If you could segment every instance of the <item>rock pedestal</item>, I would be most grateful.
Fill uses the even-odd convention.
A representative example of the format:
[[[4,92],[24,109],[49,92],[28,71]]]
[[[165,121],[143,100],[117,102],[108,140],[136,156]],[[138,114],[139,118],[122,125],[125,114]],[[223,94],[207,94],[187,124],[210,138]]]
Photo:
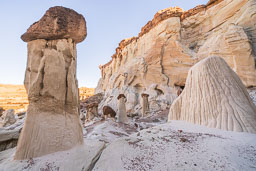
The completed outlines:
[[[76,76],[77,60],[76,43],[85,38],[86,34],[86,26],[83,16],[70,9],[62,7],[54,7],[49,9],[40,21],[32,25],[22,37],[23,41],[28,41],[28,57],[24,83],[28,94],[29,104],[26,120],[19,139],[16,153],[14,158],[19,160],[37,157],[54,152],[66,150],[78,145],[83,144],[82,128],[79,119],[79,105],[78,82]],[[55,26],[49,27],[47,36],[40,31],[44,31],[45,21]],[[79,37],[79,33],[75,35],[68,32],[72,30],[83,30],[83,34]],[[61,33],[66,33],[62,38]]]
[[[117,97],[118,101],[118,111],[117,118],[117,122],[126,123],[128,122],[128,118],[127,115],[125,101],[126,103],[126,98],[124,94],[121,94]]]
[[[146,116],[147,112],[149,112],[149,104],[148,99],[149,95],[147,94],[143,94],[145,93],[141,94],[142,100],[142,117]]]
[[[168,119],[169,121],[174,120],[182,120],[197,124],[204,125],[209,127],[232,131],[256,133],[256,107],[253,103],[245,87],[242,82],[236,74],[221,57],[210,57],[201,61],[192,67],[189,72],[185,88],[179,97],[175,100],[170,109]]]

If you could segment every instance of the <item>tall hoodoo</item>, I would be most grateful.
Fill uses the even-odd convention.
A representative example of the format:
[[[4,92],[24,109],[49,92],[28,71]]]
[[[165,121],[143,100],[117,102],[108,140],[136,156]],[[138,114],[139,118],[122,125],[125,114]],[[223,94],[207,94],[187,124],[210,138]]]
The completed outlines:
[[[185,88],[179,97],[175,100],[170,109],[169,113],[168,120],[182,120],[197,124],[204,125],[209,127],[232,131],[256,133],[256,107],[253,103],[245,87],[242,82],[233,70],[228,65],[223,58],[217,57],[210,57],[201,61],[192,67],[189,72],[188,75]]]
[[[90,121],[95,117],[99,116],[98,115],[98,103],[94,102],[95,103],[92,103],[86,106],[87,112],[86,119]]]
[[[147,112],[149,112],[149,104],[148,99],[149,95],[144,93],[142,95],[141,93],[142,101],[142,117],[146,116]]]
[[[124,94],[121,94],[117,97],[118,101],[118,108],[117,121],[123,123],[127,123],[128,121],[127,113],[126,111],[126,107],[125,102],[126,104],[126,98]]]
[[[14,158],[18,160],[32,158],[59,151],[66,150],[83,143],[82,128],[79,119],[79,105],[78,82],[76,76],[77,59],[76,48],[76,44],[84,40],[87,34],[85,18],[73,10],[62,7],[51,7],[39,21],[30,26],[26,33],[21,36],[22,40],[28,42],[28,57],[24,83],[28,94],[29,104],[26,121],[21,133],[18,144],[15,156]]]

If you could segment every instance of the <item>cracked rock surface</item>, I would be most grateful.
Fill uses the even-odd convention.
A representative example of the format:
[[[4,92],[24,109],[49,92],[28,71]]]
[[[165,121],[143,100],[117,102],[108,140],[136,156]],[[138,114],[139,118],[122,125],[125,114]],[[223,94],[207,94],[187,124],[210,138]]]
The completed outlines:
[[[82,130],[79,118],[78,87],[76,76],[76,63],[77,59],[76,54],[76,44],[70,39],[49,40],[49,41],[44,40],[36,40],[28,42],[28,56],[27,67],[25,77],[25,87],[28,93],[28,98],[30,103],[27,112],[27,116],[18,144],[15,159],[21,159],[40,156],[54,152],[66,150],[83,143],[82,134]]]

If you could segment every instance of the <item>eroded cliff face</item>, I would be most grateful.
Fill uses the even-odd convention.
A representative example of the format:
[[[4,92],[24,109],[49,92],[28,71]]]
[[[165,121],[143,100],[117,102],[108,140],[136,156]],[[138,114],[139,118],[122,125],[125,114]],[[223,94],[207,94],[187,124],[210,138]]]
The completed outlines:
[[[179,8],[170,8],[160,11],[154,16],[153,20],[143,27],[139,36],[121,41],[111,61],[100,67],[102,75],[95,92],[105,92],[105,99],[102,105],[109,104],[115,108],[115,99],[119,92],[124,93],[127,98],[127,111],[141,108],[140,101],[140,94],[147,91],[149,95],[149,101],[151,110],[162,109],[166,108],[177,96],[177,92],[180,87],[184,86],[189,69],[200,60],[212,55],[217,55],[223,58],[234,71],[238,74],[242,81],[247,87],[256,86],[255,51],[256,53],[256,22],[256,4],[256,0],[211,0],[205,5],[198,6],[193,9],[184,12]]]

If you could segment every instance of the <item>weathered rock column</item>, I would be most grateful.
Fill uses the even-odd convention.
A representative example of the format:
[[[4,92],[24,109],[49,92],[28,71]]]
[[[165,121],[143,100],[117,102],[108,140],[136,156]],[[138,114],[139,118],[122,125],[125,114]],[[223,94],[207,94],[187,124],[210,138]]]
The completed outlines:
[[[123,123],[127,123],[128,121],[128,119],[126,111],[126,107],[125,102],[126,102],[126,98],[124,94],[121,94],[117,97],[118,101],[118,108],[117,121]]]
[[[147,113],[148,111],[149,113],[149,104],[148,99],[149,95],[147,94],[143,94],[145,93],[141,94],[142,100],[142,117],[145,117]]]
[[[86,36],[86,23],[83,16],[70,9],[62,7],[54,7],[49,9],[43,17],[37,22],[30,26],[26,33],[21,36],[22,40],[28,43],[28,54],[27,65],[24,84],[28,94],[29,104],[26,120],[19,139],[18,144],[14,158],[18,160],[36,157],[59,151],[67,150],[78,145],[83,144],[82,128],[79,119],[79,103],[78,84],[76,76],[77,59],[76,50],[76,44],[84,40]]]

